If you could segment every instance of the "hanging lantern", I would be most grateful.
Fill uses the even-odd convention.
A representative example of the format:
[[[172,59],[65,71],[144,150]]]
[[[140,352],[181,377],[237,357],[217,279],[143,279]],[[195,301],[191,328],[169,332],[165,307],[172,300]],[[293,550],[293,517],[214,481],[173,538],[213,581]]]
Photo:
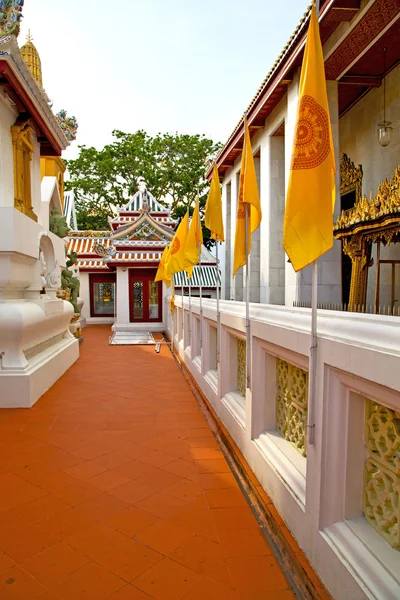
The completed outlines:
[[[381,146],[385,147],[389,145],[391,140],[391,133],[393,128],[391,126],[391,122],[386,120],[386,78],[385,80],[386,72],[386,52],[387,48],[385,47],[383,48],[384,62],[383,85],[384,105],[384,118],[382,122],[378,123],[378,140]]]

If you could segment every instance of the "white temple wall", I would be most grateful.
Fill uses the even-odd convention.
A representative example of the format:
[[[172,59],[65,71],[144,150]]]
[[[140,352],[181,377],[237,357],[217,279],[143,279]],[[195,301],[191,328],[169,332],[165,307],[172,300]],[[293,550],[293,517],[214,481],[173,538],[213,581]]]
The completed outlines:
[[[14,177],[13,152],[11,132],[10,128],[14,124],[18,114],[8,103],[2,95],[0,94],[0,180],[0,206],[14,206]]]
[[[252,357],[251,368],[252,388],[243,396],[239,391],[244,369],[238,369],[239,341],[245,338],[245,305],[241,302],[221,302],[220,369],[215,370],[216,344],[216,304],[211,301],[203,301],[203,345],[202,362],[197,351],[184,345],[181,334],[182,300],[177,298],[175,317],[178,321],[178,335],[174,336],[175,348],[242,453],[280,515],[327,589],[335,600],[399,600],[400,565],[398,552],[365,520],[363,502],[369,481],[365,477],[366,461],[373,452],[368,450],[369,436],[384,439],[384,426],[373,434],[368,434],[367,424],[369,399],[395,412],[400,410],[400,384],[398,373],[399,351],[398,318],[330,311],[318,311],[318,327],[317,384],[315,410],[315,444],[307,443],[307,456],[302,456],[279,431],[277,403],[280,375],[278,359],[285,361],[292,371],[290,378],[299,394],[299,369],[307,373],[310,342],[311,310],[252,304],[250,308]],[[392,514],[392,488],[388,485],[376,501],[374,493],[370,495],[372,503],[380,503],[387,518]],[[192,304],[192,331],[197,331],[199,320],[199,302],[195,299]],[[190,316],[188,300],[183,300],[186,325]],[[171,335],[171,319],[169,314],[164,326]]]
[[[377,130],[378,123],[383,120],[383,86],[373,89],[340,119],[340,154],[346,153],[356,165],[361,164],[363,169],[363,179],[362,192],[369,198],[371,193],[374,197],[380,184],[385,178],[391,179],[397,167],[400,163],[400,66],[396,66],[386,77],[386,119],[392,121],[393,131],[390,145],[384,148],[378,143]],[[381,265],[380,303],[385,306],[391,303],[391,265]],[[372,305],[374,301],[376,268],[376,244],[373,244],[372,255],[375,264],[369,269],[368,282],[367,303]],[[381,247],[381,259],[400,259],[400,243],[386,248]],[[395,297],[400,303],[400,265],[396,269],[396,292]]]
[[[80,287],[79,296],[84,302],[82,309],[81,317],[86,318],[90,323],[90,296],[89,277],[89,273],[85,272],[80,272]]]

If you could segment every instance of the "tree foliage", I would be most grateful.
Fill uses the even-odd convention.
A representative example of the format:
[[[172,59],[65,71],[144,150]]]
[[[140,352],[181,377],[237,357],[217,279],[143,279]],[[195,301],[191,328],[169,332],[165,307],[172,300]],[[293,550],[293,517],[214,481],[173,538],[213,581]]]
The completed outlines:
[[[77,159],[67,161],[69,179],[66,183],[66,189],[75,191],[78,225],[79,229],[105,230],[109,229],[108,218],[113,215],[112,206],[123,206],[136,191],[138,177],[143,177],[149,189],[156,199],[170,205],[174,219],[182,217],[188,208],[192,213],[195,197],[199,194],[201,210],[204,209],[209,185],[205,177],[206,170],[213,160],[221,146],[202,135],[162,134],[151,137],[145,131],[140,130],[132,134],[116,130],[113,133],[114,141],[100,150],[93,147],[80,146],[80,152]],[[211,246],[208,230],[204,230],[205,243]]]

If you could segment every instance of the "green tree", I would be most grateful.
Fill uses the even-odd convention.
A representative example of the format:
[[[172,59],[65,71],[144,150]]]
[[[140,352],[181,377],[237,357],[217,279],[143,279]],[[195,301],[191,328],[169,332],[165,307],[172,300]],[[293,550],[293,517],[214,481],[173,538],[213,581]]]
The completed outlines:
[[[78,225],[80,229],[92,229],[97,230],[108,229],[108,218],[113,214],[112,205],[123,206],[136,191],[138,177],[144,177],[148,188],[157,199],[170,204],[173,218],[182,217],[188,208],[192,214],[195,198],[199,193],[200,207],[204,210],[209,185],[205,177],[206,170],[216,155],[221,146],[203,135],[171,134],[159,134],[154,137],[149,136],[145,131],[140,130],[132,134],[113,130],[114,141],[99,151],[93,147],[80,146],[78,159],[66,161],[70,178],[66,183],[66,189],[74,190],[76,202]],[[203,230],[206,246],[212,245],[208,230]]]

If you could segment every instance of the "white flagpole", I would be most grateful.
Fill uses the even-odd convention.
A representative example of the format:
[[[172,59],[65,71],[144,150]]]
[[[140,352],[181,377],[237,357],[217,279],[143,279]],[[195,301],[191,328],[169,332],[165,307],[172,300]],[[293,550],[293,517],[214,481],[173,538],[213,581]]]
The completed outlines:
[[[245,278],[246,280],[245,286],[246,300],[245,298],[246,306],[246,319],[245,323],[246,337],[246,387],[251,390],[251,348],[250,325],[249,302],[250,296],[249,291],[249,257],[248,253],[249,243],[248,218],[249,207],[248,204],[245,204],[245,240],[246,262]]]
[[[199,256],[198,264],[199,268],[199,292],[200,314],[200,347],[201,369],[201,373],[203,373],[203,310],[202,299],[203,301],[202,294],[202,267],[201,258],[202,248],[200,243],[198,250]],[[200,204],[199,206],[198,217],[199,221],[198,226],[201,227],[200,214]],[[198,204],[200,201],[200,193],[198,189]]]
[[[217,315],[217,338],[216,342],[217,348],[216,356],[217,364],[217,371],[219,370],[220,354],[220,310],[219,303],[220,299],[219,280],[219,268],[218,245],[218,240],[216,240],[216,281],[217,285],[216,290]]]
[[[189,299],[189,344],[190,348],[192,344],[192,313],[191,294],[191,280],[192,279],[188,278]]]
[[[184,271],[181,271],[181,278],[182,276],[181,285],[182,305],[182,338],[183,348],[184,346],[184,284],[183,286]]]
[[[311,314],[311,343],[310,352],[309,375],[308,413],[308,421],[307,425],[308,429],[307,442],[310,446],[314,444],[315,434],[315,411],[316,389],[316,376],[317,354],[317,313],[318,291],[318,268],[317,261],[312,262],[312,291]],[[319,17],[319,10],[320,0],[316,0],[316,16]]]

